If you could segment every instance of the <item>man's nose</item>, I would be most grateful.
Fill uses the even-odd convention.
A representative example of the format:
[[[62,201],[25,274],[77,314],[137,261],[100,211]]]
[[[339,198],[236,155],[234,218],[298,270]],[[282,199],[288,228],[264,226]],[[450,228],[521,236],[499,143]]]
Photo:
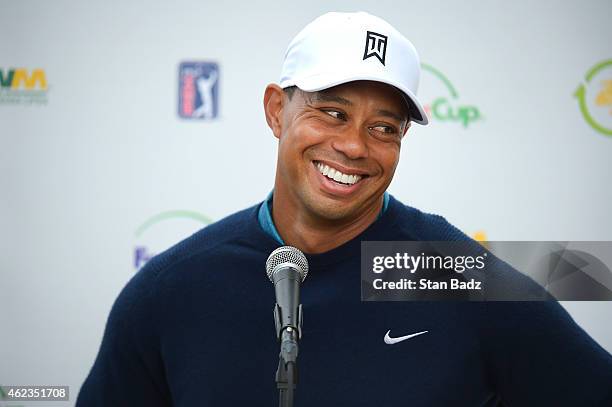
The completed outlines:
[[[367,143],[367,138],[369,135],[366,129],[361,129],[353,125],[351,128],[336,135],[332,142],[332,147],[337,151],[342,153],[350,159],[354,159],[367,158],[369,151]]]

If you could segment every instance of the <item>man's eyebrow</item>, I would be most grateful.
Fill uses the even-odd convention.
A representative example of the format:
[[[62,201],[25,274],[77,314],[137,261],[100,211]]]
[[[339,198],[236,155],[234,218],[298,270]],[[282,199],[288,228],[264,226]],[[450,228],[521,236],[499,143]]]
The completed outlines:
[[[347,106],[351,106],[354,104],[349,100],[338,95],[329,94],[322,92],[315,92],[308,96],[310,100],[316,102],[335,102]]]
[[[396,113],[386,110],[377,110],[377,114],[388,117],[392,118],[400,122],[405,121],[403,120],[408,120],[408,117],[404,116],[401,116]]]

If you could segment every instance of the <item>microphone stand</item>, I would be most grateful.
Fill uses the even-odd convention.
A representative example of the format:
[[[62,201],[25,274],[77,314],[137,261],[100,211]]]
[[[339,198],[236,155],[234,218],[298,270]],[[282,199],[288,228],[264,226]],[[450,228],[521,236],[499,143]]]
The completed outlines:
[[[299,305],[297,326],[297,329],[291,326],[282,327],[281,310],[277,303],[274,309],[274,315],[277,332],[277,336],[280,341],[279,363],[276,375],[276,381],[279,392],[279,407],[293,407],[294,393],[298,380],[297,369],[298,341],[301,337],[302,315],[302,304]]]

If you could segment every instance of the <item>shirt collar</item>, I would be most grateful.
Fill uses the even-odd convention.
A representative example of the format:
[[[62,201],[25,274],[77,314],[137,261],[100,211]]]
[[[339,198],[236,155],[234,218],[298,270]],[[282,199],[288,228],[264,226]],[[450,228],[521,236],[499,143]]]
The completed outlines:
[[[258,220],[260,225],[266,233],[270,236],[281,245],[285,245],[274,224],[272,217],[273,190],[268,195],[266,199],[260,206],[258,213]],[[389,194],[385,191],[383,198],[383,206],[378,216],[378,219],[384,214],[388,207],[389,201]]]

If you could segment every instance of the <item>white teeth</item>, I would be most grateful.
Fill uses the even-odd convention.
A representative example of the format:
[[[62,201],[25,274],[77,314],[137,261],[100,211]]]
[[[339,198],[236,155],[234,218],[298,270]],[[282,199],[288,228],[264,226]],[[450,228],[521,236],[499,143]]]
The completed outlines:
[[[340,182],[345,184],[352,185],[356,183],[362,179],[362,175],[351,175],[345,174],[333,168],[331,168],[327,165],[320,163],[316,164],[318,170],[325,176],[337,182]]]

